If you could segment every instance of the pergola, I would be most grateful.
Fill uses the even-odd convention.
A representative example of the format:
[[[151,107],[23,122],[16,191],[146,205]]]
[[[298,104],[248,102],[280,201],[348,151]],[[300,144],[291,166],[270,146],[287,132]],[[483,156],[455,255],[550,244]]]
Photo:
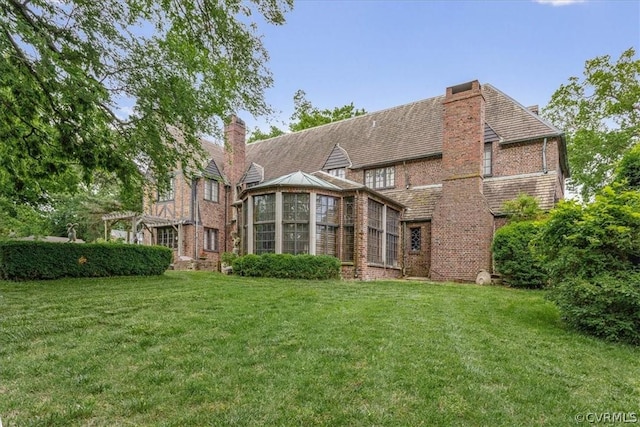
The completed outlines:
[[[115,212],[101,216],[104,223],[105,240],[109,240],[109,231],[113,225],[119,222],[129,222],[130,228],[127,232],[126,243],[139,243],[135,239],[139,229],[143,227],[153,234],[152,228],[158,227],[169,226],[173,227],[178,232],[178,256],[182,256],[183,226],[186,220],[182,219],[175,219],[167,218],[129,211],[123,212]]]

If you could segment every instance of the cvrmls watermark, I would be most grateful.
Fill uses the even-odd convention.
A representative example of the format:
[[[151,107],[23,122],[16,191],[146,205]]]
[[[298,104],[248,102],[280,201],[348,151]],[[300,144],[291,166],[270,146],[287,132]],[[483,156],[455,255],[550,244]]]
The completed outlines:
[[[574,417],[575,421],[579,423],[599,424],[603,424],[610,423],[608,424],[621,423],[636,423],[640,422],[640,418],[636,412],[587,412],[576,414]]]

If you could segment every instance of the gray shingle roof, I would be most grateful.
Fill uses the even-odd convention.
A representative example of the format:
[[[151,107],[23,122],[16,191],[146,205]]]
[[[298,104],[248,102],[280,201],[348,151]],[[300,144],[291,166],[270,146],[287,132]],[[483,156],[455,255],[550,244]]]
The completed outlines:
[[[402,189],[386,191],[383,193],[389,197],[396,200],[407,207],[404,214],[403,219],[407,221],[411,221],[431,219],[436,203],[440,196],[442,191],[442,185],[435,185],[420,188]]]
[[[502,206],[505,201],[516,199],[522,192],[531,195],[537,198],[541,209],[545,210],[549,210],[553,207],[555,200],[555,192],[558,175],[554,172],[550,172],[546,174],[539,173],[503,178],[488,178],[484,180],[484,194],[493,213],[498,215],[503,213]]]
[[[308,173],[323,169],[336,144],[346,151],[354,169],[392,163],[410,159],[441,155],[442,147],[442,123],[444,95],[392,108],[257,142],[247,146],[247,166],[252,162],[260,163],[264,168],[266,180],[287,174],[299,169]],[[506,143],[561,135],[560,131],[491,85],[485,83],[481,88],[486,101],[485,119],[490,128]]]

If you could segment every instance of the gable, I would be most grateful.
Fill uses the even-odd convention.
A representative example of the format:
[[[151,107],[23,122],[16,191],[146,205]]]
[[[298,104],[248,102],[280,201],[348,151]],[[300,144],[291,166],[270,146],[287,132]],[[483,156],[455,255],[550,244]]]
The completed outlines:
[[[322,169],[323,170],[328,170],[342,168],[346,168],[351,166],[351,162],[349,158],[348,153],[337,143],[329,155]]]
[[[210,160],[205,168],[202,175],[208,178],[220,181],[224,180],[222,174],[218,168],[215,161],[214,160]]]
[[[259,165],[255,163],[251,163],[240,183],[242,184],[257,183],[264,181],[264,169]]]

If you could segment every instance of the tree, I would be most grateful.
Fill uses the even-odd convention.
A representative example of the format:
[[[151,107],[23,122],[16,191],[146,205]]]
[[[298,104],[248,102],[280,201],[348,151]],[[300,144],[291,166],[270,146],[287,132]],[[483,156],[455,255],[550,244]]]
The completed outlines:
[[[320,109],[314,106],[310,101],[306,99],[306,93],[302,90],[297,90],[294,95],[294,111],[289,126],[289,130],[293,132],[299,131],[350,118],[366,114],[367,112],[363,109],[357,109],[352,103],[331,109]],[[282,135],[286,132],[272,125],[268,133],[263,133],[257,128],[248,139],[249,143]]]
[[[572,175],[568,187],[579,192],[584,200],[589,200],[601,188],[612,181],[614,167],[626,151],[640,140],[640,60],[635,58],[635,50],[631,48],[622,53],[617,62],[612,63],[609,54],[586,61],[583,81],[573,76],[554,93],[548,106],[543,110],[543,114],[555,125],[566,132],[569,161]]]
[[[259,129],[255,129],[251,134],[247,140],[247,143],[252,143],[258,141],[273,138],[285,134],[285,132],[279,128],[273,125],[271,125],[269,132],[265,133]]]
[[[615,180],[628,188],[632,190],[640,191],[640,144],[637,144],[627,151],[619,163],[617,169],[616,168]]]
[[[292,6],[292,0],[255,0],[244,2],[233,0],[178,0],[174,1],[132,0],[69,0],[64,2],[47,0],[1,0],[0,8],[0,194],[9,200],[34,203],[46,201],[49,193],[76,187],[82,181],[89,182],[96,171],[107,171],[126,187],[139,186],[146,179],[145,172],[161,177],[179,164],[188,174],[203,154],[198,141],[199,134],[214,134],[220,131],[218,122],[240,108],[258,116],[270,111],[264,100],[264,90],[272,84],[271,74],[265,67],[268,55],[261,42],[253,16],[261,15],[268,24],[283,24],[285,12]],[[133,106],[129,115],[120,113],[131,102]]]
[[[289,127],[291,131],[295,132],[329,123],[346,119],[366,114],[365,109],[358,109],[354,107],[353,103],[331,109],[325,109],[321,110],[311,104],[306,98],[306,93],[302,90],[298,90],[294,95],[294,105],[295,109],[291,118],[292,122]]]

